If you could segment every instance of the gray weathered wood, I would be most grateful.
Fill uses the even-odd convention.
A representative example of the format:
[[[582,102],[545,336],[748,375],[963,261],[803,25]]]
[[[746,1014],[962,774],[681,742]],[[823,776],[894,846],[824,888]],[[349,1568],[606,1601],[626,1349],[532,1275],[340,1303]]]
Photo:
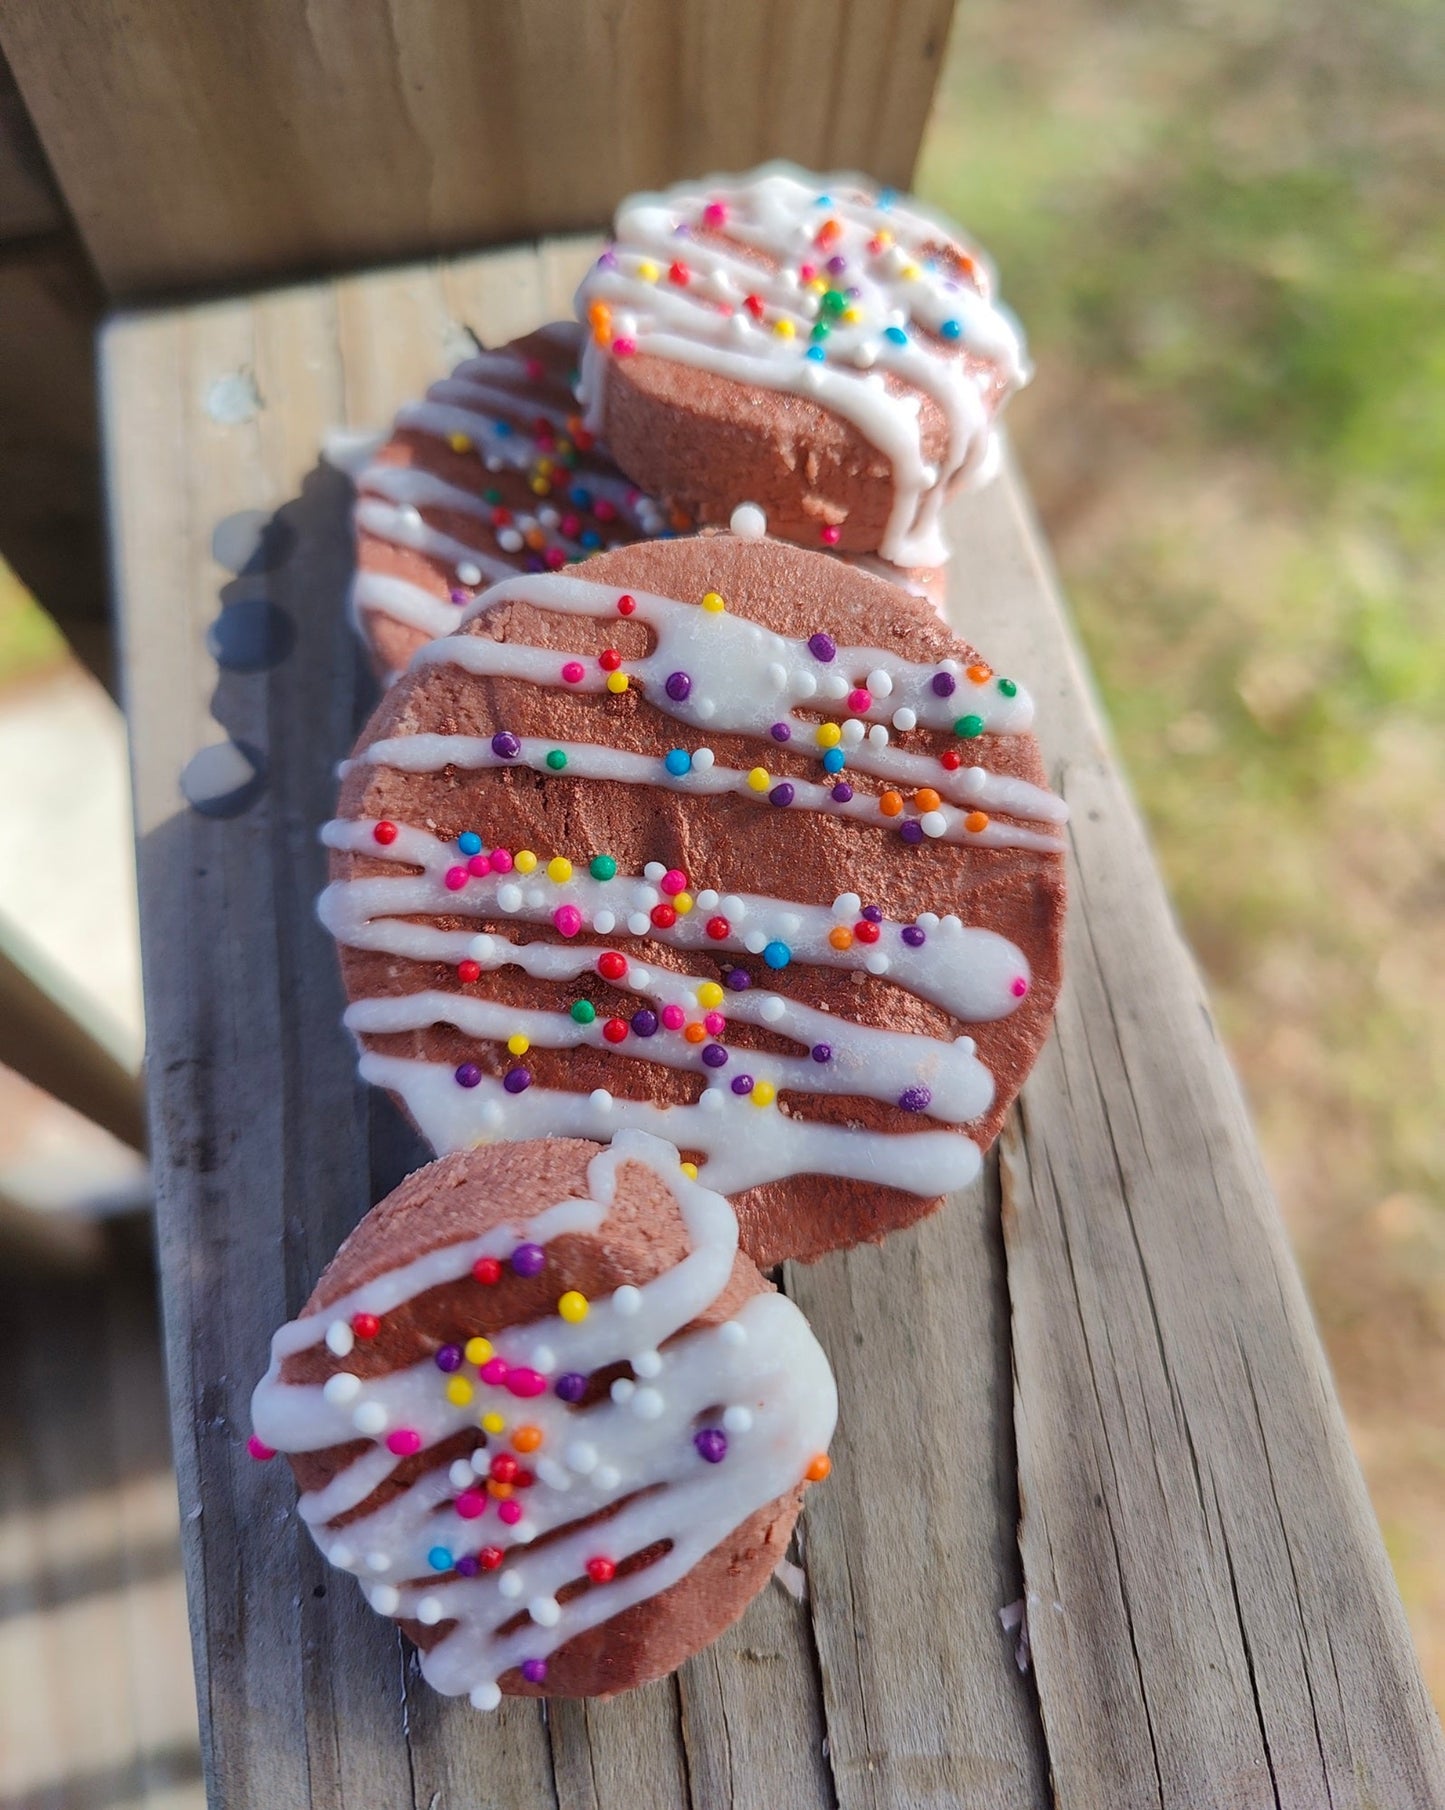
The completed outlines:
[[[314,838],[367,688],[341,607],[348,562],[345,485],[315,462],[328,429],[375,427],[454,356],[468,329],[494,341],[562,308],[587,248],[573,242],[118,320],[105,341],[108,436],[135,757],[154,1133],[175,1436],[211,1796],[228,1810],[487,1804],[518,1810],[842,1806],[844,1810],[985,1810],[1136,1805],[1439,1806],[1440,1749],[1379,1542],[1253,1145],[1149,856],[1107,752],[1011,479],[957,510],[959,622],[1037,690],[1049,756],[1076,809],[1072,976],[1056,1039],[1030,1084],[1000,1173],[913,1233],[787,1275],[836,1364],[843,1411],[832,1480],[811,1495],[802,1533],[807,1609],[772,1587],[732,1632],[670,1680],[610,1704],[510,1705],[485,1718],[429,1693],[399,1639],[326,1574],[293,1516],[290,1478],[243,1456],[247,1398],[273,1327],[297,1307],[339,1237],[417,1154],[388,1107],[355,1084],[332,952],[310,913],[323,868]],[[222,598],[268,598],[288,619],[295,644],[267,672],[219,672],[205,645]],[[178,777],[199,750],[232,736],[265,768],[224,818],[186,808]],[[241,579],[216,563],[246,510],[277,516]],[[997,1611],[1027,1592],[1038,1673],[1021,1678]]]
[[[112,1225],[107,1233],[107,1263],[80,1277],[44,1279],[0,1265],[0,1804],[7,1810],[112,1805],[134,1810],[199,1810],[203,1801],[186,1632],[180,1550],[165,1423],[165,1400],[149,1251]]]
[[[1194,966],[1151,869],[1150,851],[1017,496],[962,510],[1005,658],[1044,681],[1041,734],[1072,813],[1073,881],[1065,992],[1053,1037],[1026,1088],[1002,1163],[1030,1628],[1049,1753],[1060,1801],[1072,1805],[1437,1805],[1445,1801],[1445,1756],[1368,1500],[1247,1116]]]
[[[903,185],[911,174],[944,50],[953,0],[899,0],[840,8],[835,0],[592,0],[417,0],[405,6],[382,0],[261,0],[220,8],[204,0],[9,0],[0,13],[0,37],[72,214],[112,295],[267,277],[595,225],[626,192],[713,169],[744,169],[768,156],[789,156],[812,168],[858,167]]]

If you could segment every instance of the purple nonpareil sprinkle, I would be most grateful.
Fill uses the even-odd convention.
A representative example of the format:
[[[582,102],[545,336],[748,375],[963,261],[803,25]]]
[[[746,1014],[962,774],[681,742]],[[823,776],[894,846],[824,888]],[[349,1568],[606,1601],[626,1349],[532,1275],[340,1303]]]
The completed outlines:
[[[554,1385],[554,1392],[558,1398],[570,1404],[574,1404],[580,1401],[585,1393],[588,1379],[582,1373],[566,1373],[559,1377]]]
[[[910,1112],[922,1112],[927,1110],[931,1103],[932,1097],[931,1090],[924,1086],[918,1085],[907,1089],[899,1096],[898,1103],[901,1108]]]
[[[541,1272],[545,1264],[545,1252],[539,1244],[524,1242],[516,1247],[510,1258],[510,1265],[514,1273],[524,1278],[534,1277]]]
[[[724,1432],[717,1428],[705,1428],[694,1434],[694,1444],[699,1456],[709,1463],[714,1464],[722,1462],[727,1455],[728,1443]]]
[[[724,983],[731,991],[746,991],[752,984],[751,977],[747,970],[737,967],[728,970],[724,976]]]
[[[953,695],[957,688],[957,683],[954,677],[946,672],[939,672],[932,677],[931,687],[936,696],[945,698]]]
[[[519,738],[510,732],[501,731],[493,735],[491,743],[492,751],[499,757],[505,759],[514,759],[521,753],[521,744]]]
[[[836,645],[829,635],[821,631],[815,633],[809,638],[808,645],[810,651],[819,662],[827,663],[832,661],[836,654]]]
[[[844,803],[851,801],[854,795],[853,789],[847,781],[839,781],[831,789],[831,796],[835,802]]]
[[[450,1344],[438,1349],[434,1356],[434,1361],[437,1368],[446,1374],[454,1372],[462,1365],[463,1353],[460,1347]]]
[[[922,843],[925,833],[920,823],[915,818],[903,822],[899,833],[905,843],[916,846]]]
[[[690,675],[682,671],[675,671],[667,677],[664,688],[669,699],[676,702],[685,701],[690,694],[692,683]]]
[[[711,1068],[720,1068],[726,1065],[729,1059],[728,1051],[720,1044],[709,1044],[702,1051],[702,1062]]]
[[[909,946],[915,948],[923,946],[926,941],[926,936],[924,931],[915,924],[902,928],[901,935],[903,942]]]

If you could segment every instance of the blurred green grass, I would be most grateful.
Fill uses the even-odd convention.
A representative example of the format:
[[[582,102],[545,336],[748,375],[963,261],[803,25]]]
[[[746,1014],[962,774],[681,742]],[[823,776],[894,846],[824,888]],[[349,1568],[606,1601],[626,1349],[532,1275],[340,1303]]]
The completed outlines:
[[[0,687],[54,671],[65,660],[67,653],[65,642],[53,621],[38,605],[6,564],[0,558]]]
[[[1153,6],[1043,0],[1027,9],[977,0],[960,9],[918,186],[991,249],[1005,295],[1026,324],[1040,374],[1011,421],[1136,789],[1249,1091],[1437,1701],[1445,1697],[1445,1089],[1445,417],[1445,9],[1401,0]]]

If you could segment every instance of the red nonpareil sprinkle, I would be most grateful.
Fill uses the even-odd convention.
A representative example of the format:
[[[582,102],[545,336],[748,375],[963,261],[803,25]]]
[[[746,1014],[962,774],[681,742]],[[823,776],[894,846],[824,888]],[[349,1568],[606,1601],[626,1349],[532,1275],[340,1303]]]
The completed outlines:
[[[475,1280],[484,1285],[491,1286],[499,1282],[502,1274],[502,1265],[496,1257],[484,1256],[477,1259],[472,1266],[472,1273]]]
[[[669,267],[668,275],[669,281],[678,286],[685,286],[690,280],[691,273],[687,265],[682,260],[674,260]]]
[[[633,614],[636,608],[636,600],[631,594],[624,594],[618,598],[616,607],[619,614],[625,617]],[[607,515],[603,515],[602,506],[600,503],[594,512],[600,520],[609,520],[614,513],[609,506]]]
[[[602,670],[609,672],[615,671],[620,667],[622,659],[621,653],[614,649],[606,649],[598,658],[598,663]]]
[[[627,959],[618,951],[604,951],[597,959],[597,971],[605,979],[615,981],[622,979],[627,971]]]
[[[761,297],[756,294],[750,294],[744,298],[744,308],[754,320],[762,320],[764,313],[764,304]]]
[[[511,1483],[515,1481],[519,1468],[516,1458],[510,1454],[503,1452],[493,1458],[489,1468],[489,1475],[496,1481],[503,1483]]]
[[[716,941],[726,940],[731,933],[730,921],[724,916],[718,915],[708,919],[705,926],[706,933],[709,938]]]
[[[677,911],[672,905],[665,903],[660,903],[652,908],[650,915],[652,924],[659,929],[671,929],[677,922]]]
[[[616,1572],[615,1563],[609,1557],[597,1556],[587,1561],[586,1568],[588,1576],[594,1584],[602,1584],[612,1581]]]
[[[379,1317],[371,1313],[359,1312],[352,1317],[351,1328],[356,1337],[363,1340],[371,1340],[378,1336],[381,1323]]]
[[[821,531],[821,539],[824,544],[830,546],[837,545],[841,537],[841,530],[839,526],[832,524],[826,524]]]
[[[613,1018],[606,1021],[603,1026],[603,1036],[608,1043],[619,1044],[627,1038],[629,1026],[625,1020],[618,1018]]]
[[[480,964],[470,958],[458,964],[457,971],[459,980],[466,984],[472,984],[480,978],[481,971]]]
[[[395,823],[388,821],[380,821],[373,828],[373,838],[380,846],[388,846],[395,842],[398,834],[398,827]]]
[[[857,940],[866,944],[873,944],[878,942],[881,933],[879,925],[867,919],[861,919],[854,925],[854,934]]]
[[[495,1570],[503,1564],[504,1554],[503,1549],[493,1546],[488,1546],[479,1550],[477,1557],[481,1570],[489,1572]]]
[[[949,771],[957,771],[962,765],[963,757],[957,749],[948,749],[940,757],[940,766]]]

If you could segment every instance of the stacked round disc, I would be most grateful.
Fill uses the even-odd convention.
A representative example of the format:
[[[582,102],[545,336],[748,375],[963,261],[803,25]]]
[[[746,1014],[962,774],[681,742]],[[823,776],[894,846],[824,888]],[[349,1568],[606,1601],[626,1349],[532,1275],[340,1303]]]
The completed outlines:
[[[761,1264],[840,1248],[909,1222],[970,1178],[1046,1033],[1058,980],[1063,888],[1060,803],[1045,789],[1028,694],[898,587],[793,547],[711,534],[615,551],[572,573],[517,579],[491,590],[458,633],[424,648],[369,723],[342,786],[340,818],[326,829],[335,878],[321,912],[339,942],[364,1075],[393,1091],[437,1150],[542,1136],[607,1137],[629,1125],[666,1137],[737,1205],[746,1250]]]
[[[559,569],[596,551],[689,526],[688,517],[665,512],[622,474],[583,422],[573,389],[583,335],[574,323],[557,323],[495,351],[480,351],[398,414],[391,435],[357,478],[355,618],[380,677],[392,678],[422,644],[455,628],[466,605],[486,586],[517,573]]]
[[[366,1217],[326,1270],[299,1318],[276,1334],[270,1370],[253,1395],[253,1455],[287,1453],[302,1491],[301,1512],[330,1563],[357,1576],[375,1609],[398,1620],[422,1651],[423,1673],[437,1689],[491,1709],[504,1694],[608,1695],[667,1673],[738,1617],[781,1560],[807,1483],[824,1478],[837,1401],[830,1370],[801,1313],[737,1253],[737,1223],[726,1200],[686,1178],[668,1146],[626,1133],[607,1150],[568,1139],[446,1159],[419,1172]]]

